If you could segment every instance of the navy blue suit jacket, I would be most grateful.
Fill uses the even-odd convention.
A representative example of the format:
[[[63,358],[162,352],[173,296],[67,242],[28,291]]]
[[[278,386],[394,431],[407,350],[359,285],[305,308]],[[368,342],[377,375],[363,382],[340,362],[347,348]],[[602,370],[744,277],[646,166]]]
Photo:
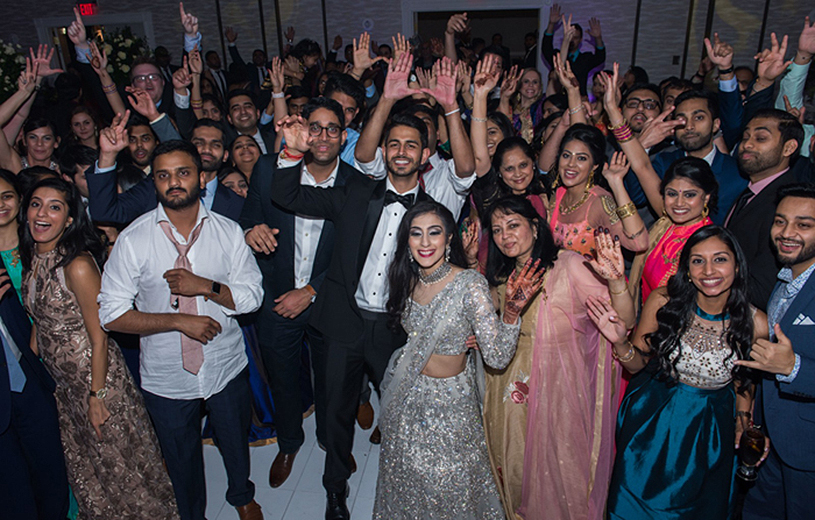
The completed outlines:
[[[278,155],[260,156],[254,168],[245,205],[240,220],[242,228],[249,229],[259,224],[266,224],[269,228],[281,230],[276,237],[278,245],[275,251],[269,255],[256,252],[256,259],[263,275],[264,295],[264,302],[261,308],[261,314],[275,320],[277,316],[271,309],[275,306],[274,299],[295,288],[294,269],[295,241],[295,214],[272,202],[272,182],[278,171],[277,164]],[[317,293],[321,292],[322,283],[328,270],[335,241],[335,227],[333,222],[325,220],[314,258],[309,284]],[[349,178],[363,174],[347,163],[340,161],[334,187],[344,187]],[[303,312],[295,320],[308,320],[309,312]],[[260,329],[265,320],[261,319],[256,323]]]
[[[0,301],[0,317],[9,333],[22,355],[20,363],[27,378],[26,385],[33,384],[43,384],[49,393],[55,391],[55,383],[38,358],[30,349],[31,324],[19,300],[15,290],[12,286]],[[4,349],[0,348],[0,433],[4,433],[10,424],[11,394],[7,364]]]
[[[785,464],[800,470],[815,471],[815,450],[811,449],[812,436],[815,431],[815,340],[815,275],[807,282],[792,302],[780,322],[781,330],[791,341],[794,351],[801,357],[801,366],[796,378],[790,383],[777,382],[774,376],[766,377],[762,384],[763,412],[768,434],[775,449]]]
[[[92,173],[86,176],[89,193],[89,208],[93,220],[118,224],[128,224],[143,214],[156,208],[158,202],[152,175],[148,176],[123,194],[117,194],[116,170],[105,173]],[[238,222],[243,207],[244,199],[218,182],[212,210],[217,213]]]

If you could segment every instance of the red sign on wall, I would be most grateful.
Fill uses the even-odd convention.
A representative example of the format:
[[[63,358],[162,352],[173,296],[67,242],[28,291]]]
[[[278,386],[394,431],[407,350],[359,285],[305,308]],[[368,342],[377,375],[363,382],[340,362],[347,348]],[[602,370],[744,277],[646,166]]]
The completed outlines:
[[[81,15],[83,16],[96,15],[98,12],[98,7],[96,1],[90,0],[92,1],[78,2],[77,4]]]

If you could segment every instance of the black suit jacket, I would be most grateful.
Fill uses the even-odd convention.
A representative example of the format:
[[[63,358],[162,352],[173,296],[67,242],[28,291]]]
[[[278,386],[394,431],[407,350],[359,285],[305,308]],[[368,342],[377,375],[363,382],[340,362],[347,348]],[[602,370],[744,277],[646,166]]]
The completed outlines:
[[[122,224],[128,224],[143,214],[156,208],[157,202],[155,187],[152,174],[148,176],[123,194],[117,194],[116,170],[104,173],[91,173],[86,176],[89,193],[89,208],[94,221]],[[244,199],[218,182],[212,210],[217,213],[238,222],[243,207]]]
[[[266,155],[270,156],[275,154],[274,149],[276,138],[276,134],[273,128],[273,124],[271,122],[269,125],[259,126],[260,135],[266,147],[267,153],[261,155]],[[227,144],[231,147],[231,143],[240,135],[232,126],[228,126],[226,130],[226,136]]]
[[[731,215],[727,227],[736,237],[743,250],[749,269],[750,303],[765,312],[772,292],[777,280],[777,275],[781,267],[778,263],[771,247],[770,231],[774,217],[776,205],[776,194],[784,186],[800,182],[810,182],[811,172],[807,159],[802,157],[793,167],[766,187],[751,201],[737,213]]]
[[[344,186],[325,189],[300,185],[300,166],[278,170],[271,183],[272,201],[291,211],[322,218],[334,222],[336,241],[329,268],[311,313],[310,324],[326,336],[344,342],[356,341],[362,331],[363,323],[355,295],[363,267],[383,208],[386,185],[386,180],[376,181],[362,175],[350,177]],[[431,199],[421,189],[416,201]]]
[[[49,393],[55,391],[55,383],[38,358],[30,349],[31,324],[19,300],[15,290],[12,286],[0,301],[0,318],[22,355],[20,363],[27,377],[26,385],[33,384],[43,384]],[[7,363],[4,349],[0,348],[0,433],[4,433],[10,424],[11,394]]]
[[[276,251],[269,255],[256,253],[258,265],[263,275],[264,301],[260,315],[274,319],[278,316],[271,310],[275,306],[274,299],[295,288],[294,269],[295,241],[295,214],[274,203],[270,203],[272,196],[272,181],[278,173],[277,164],[277,155],[261,156],[254,168],[245,205],[239,222],[244,229],[249,229],[259,224],[265,224],[272,228],[281,230],[276,237],[278,244]],[[319,294],[330,263],[335,241],[335,227],[332,221],[325,221],[314,258],[309,284]],[[334,186],[338,188],[344,186],[350,178],[363,176],[360,172],[341,160]],[[308,320],[308,312],[299,315],[295,320]],[[260,319],[257,324],[260,329],[267,320]]]

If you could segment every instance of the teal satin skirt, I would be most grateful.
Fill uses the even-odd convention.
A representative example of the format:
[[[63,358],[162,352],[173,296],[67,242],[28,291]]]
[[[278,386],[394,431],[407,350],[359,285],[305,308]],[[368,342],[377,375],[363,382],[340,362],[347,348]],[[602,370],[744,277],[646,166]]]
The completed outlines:
[[[659,381],[643,371],[632,378],[619,411],[616,442],[617,452],[608,497],[608,515],[610,519],[711,520],[725,520],[731,518],[733,509],[735,460],[735,396],[732,384],[717,390],[700,389],[679,383],[670,385]]]

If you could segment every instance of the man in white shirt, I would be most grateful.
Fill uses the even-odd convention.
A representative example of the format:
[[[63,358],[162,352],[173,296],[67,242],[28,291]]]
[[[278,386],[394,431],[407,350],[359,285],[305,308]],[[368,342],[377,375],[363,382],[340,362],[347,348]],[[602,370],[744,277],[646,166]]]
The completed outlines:
[[[254,500],[254,485],[249,479],[248,429],[251,421],[251,396],[243,337],[235,316],[255,311],[262,301],[261,274],[236,222],[207,210],[199,195],[203,185],[201,159],[195,146],[183,141],[171,141],[157,146],[153,160],[154,183],[160,206],[137,219],[121,233],[105,267],[100,295],[100,320],[106,330],[141,335],[141,376],[145,403],[153,420],[183,520],[203,520],[206,505],[201,430],[201,409],[207,410],[225,466],[229,482],[225,500],[237,508],[240,519],[262,520],[261,508]]]
[[[327,492],[326,520],[341,520],[351,518],[346,505],[347,481],[352,471],[351,460],[355,420],[363,374],[367,371],[376,387],[380,384],[392,352],[404,343],[405,332],[396,333],[389,327],[386,306],[388,298],[387,271],[396,248],[396,231],[408,208],[416,201],[429,199],[418,183],[418,172],[429,156],[426,125],[415,116],[395,114],[385,131],[385,156],[388,173],[386,179],[376,181],[363,176],[350,177],[344,187],[322,188],[302,186],[300,168],[279,169],[271,183],[272,201],[293,212],[326,219],[335,225],[336,243],[329,268],[312,310],[311,325],[323,334],[327,350],[325,386],[329,389],[326,402],[326,457],[323,485]],[[297,118],[290,116],[281,123],[287,146],[285,155],[296,157],[308,151],[311,131]],[[407,55],[402,55],[391,71],[391,75],[406,77],[411,66]]]
[[[446,206],[457,219],[469,191],[476,178],[474,157],[469,138],[464,129],[455,93],[456,70],[447,58],[440,63],[436,89],[428,92],[437,100],[444,113],[453,159],[444,160],[436,151],[437,129],[437,113],[426,105],[416,104],[405,111],[421,119],[427,125],[429,159],[419,175],[419,182],[430,197]],[[383,129],[394,106],[400,100],[419,91],[410,90],[407,84],[407,77],[395,76],[389,73],[386,79],[383,94],[370,119],[363,129],[356,146],[355,159],[360,170],[378,180],[386,177],[386,168],[383,153],[379,147]]]
[[[259,120],[261,116],[261,112],[257,107],[254,95],[250,92],[246,90],[234,90],[228,93],[226,101],[227,115],[227,120],[235,129],[241,135],[247,135],[253,137],[260,149],[262,156],[274,151],[273,150],[275,136],[273,132],[259,126]]]

